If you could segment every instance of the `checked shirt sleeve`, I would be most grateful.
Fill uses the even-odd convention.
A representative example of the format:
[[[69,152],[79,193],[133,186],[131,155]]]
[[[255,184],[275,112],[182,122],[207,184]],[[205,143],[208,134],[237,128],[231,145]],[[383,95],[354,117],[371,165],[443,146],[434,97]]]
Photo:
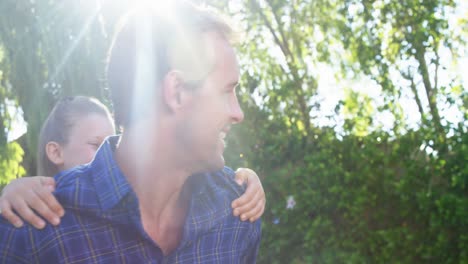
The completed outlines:
[[[32,259],[30,254],[31,250],[30,245],[27,234],[27,227],[17,228],[14,227],[9,223],[2,219],[0,221],[0,264],[7,263],[34,263]]]
[[[252,229],[251,236],[249,240],[250,242],[246,251],[246,254],[242,263],[251,264],[257,263],[256,262],[256,260],[259,250],[261,238],[261,220],[257,220],[254,224]]]

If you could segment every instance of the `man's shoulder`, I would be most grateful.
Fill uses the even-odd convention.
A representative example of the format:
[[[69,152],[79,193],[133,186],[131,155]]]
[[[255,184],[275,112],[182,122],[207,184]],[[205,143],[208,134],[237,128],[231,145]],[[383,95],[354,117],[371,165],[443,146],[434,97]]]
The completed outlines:
[[[88,164],[82,165],[55,175],[57,188],[55,192],[56,196],[65,208],[73,208],[80,212],[92,210],[95,213],[99,213],[103,210],[106,210],[115,207],[131,191],[131,187],[116,163],[113,154],[113,141],[119,138],[114,137],[106,140],[98,150],[92,162]]]
[[[21,228],[16,228],[10,224],[7,220],[0,216],[0,260],[1,260],[7,263],[29,263],[29,254],[30,248],[28,232],[28,228],[27,224]]]
[[[246,221],[242,221],[232,213],[231,203],[244,192],[245,187],[238,185],[235,181],[235,171],[225,166],[223,169],[215,172],[197,175],[190,180],[196,187],[192,195],[191,207],[187,219],[188,234],[187,239],[192,241],[196,241],[198,253],[203,254],[209,262],[210,257],[218,261],[237,259],[242,263],[254,263],[261,235],[261,222],[258,220],[253,223]],[[181,251],[177,256],[190,260],[193,252],[188,252]]]
[[[55,195],[65,208],[74,207],[72,208],[93,209],[98,208],[97,199],[97,194],[94,185],[93,177],[95,177],[96,173],[91,165],[87,164],[88,165],[82,165],[60,173],[54,176],[56,183]]]
[[[225,166],[223,169],[215,172],[208,173],[205,175],[206,179],[205,183],[207,188],[212,190],[220,195],[226,195],[234,199],[242,195],[245,191],[245,186],[239,185],[235,180],[235,172],[230,168]]]
[[[238,198],[245,192],[246,188],[246,184],[240,185],[235,181],[235,172],[229,167],[225,166],[222,170],[212,173],[208,174],[208,178],[209,178],[207,186],[213,190],[207,192],[209,193],[214,191],[214,195],[210,198],[220,201],[224,200],[224,204],[226,212],[228,212],[229,217],[231,217],[242,225],[249,226],[249,229],[255,229],[257,233],[260,229],[261,223],[260,219],[255,222],[251,223],[248,221],[242,221],[237,217],[232,216],[232,209],[231,205],[232,201]]]
[[[239,217],[233,217],[231,203],[245,191],[243,186],[237,184],[234,179],[235,175],[234,171],[227,167],[222,168],[224,169],[214,172],[201,174],[191,177],[192,191],[192,199],[191,212],[192,222],[197,223],[197,225],[203,225],[208,229],[222,222],[229,225],[238,225]]]
[[[188,181],[189,187],[192,191],[193,206],[197,207],[200,206],[206,209],[199,209],[203,211],[220,212],[224,212],[221,214],[230,214],[231,207],[230,205],[232,201],[242,195],[245,190],[243,186],[237,184],[234,179],[235,175],[234,171],[228,167],[224,167],[223,169],[217,171],[193,175]]]
[[[34,260],[32,256],[37,257],[38,249],[41,248],[49,250],[58,244],[60,237],[57,233],[71,233],[68,231],[77,230],[76,217],[85,211],[96,210],[97,207],[95,196],[92,195],[89,177],[88,166],[86,165],[61,172],[54,177],[56,181],[56,188],[54,194],[58,200],[65,209],[65,215],[61,220],[61,224],[58,226],[47,225],[42,229],[37,229],[25,222],[21,228],[16,228],[0,216],[0,260],[7,260],[6,263],[30,263]]]
[[[83,183],[89,182],[87,181],[88,177],[87,176],[91,173],[91,169],[88,163],[84,165],[81,165],[70,169],[62,171],[55,175],[54,178],[58,189],[59,188],[67,188],[74,187],[77,181],[78,182],[83,181]]]

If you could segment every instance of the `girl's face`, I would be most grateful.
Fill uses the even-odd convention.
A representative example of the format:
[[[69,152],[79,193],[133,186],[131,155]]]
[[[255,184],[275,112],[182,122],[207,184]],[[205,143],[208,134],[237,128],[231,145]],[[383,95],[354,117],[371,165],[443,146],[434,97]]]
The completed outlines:
[[[107,116],[100,114],[94,113],[87,116],[78,118],[75,125],[71,128],[68,141],[65,145],[61,146],[61,151],[63,164],[58,168],[61,170],[69,169],[78,165],[89,163],[93,158],[98,148],[106,137],[115,134],[113,123]]]

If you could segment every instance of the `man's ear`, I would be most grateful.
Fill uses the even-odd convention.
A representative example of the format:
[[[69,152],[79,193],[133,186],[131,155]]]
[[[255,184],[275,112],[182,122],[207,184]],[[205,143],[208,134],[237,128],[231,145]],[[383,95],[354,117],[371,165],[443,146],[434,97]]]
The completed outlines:
[[[47,143],[45,147],[46,151],[46,154],[49,160],[57,166],[60,166],[64,164],[64,160],[63,155],[62,148],[60,144],[56,142],[52,141],[51,141]]]
[[[191,98],[190,90],[185,87],[185,83],[182,75],[180,71],[171,71],[165,76],[163,84],[163,93],[164,101],[168,108],[173,112],[178,110],[184,107],[185,103]]]

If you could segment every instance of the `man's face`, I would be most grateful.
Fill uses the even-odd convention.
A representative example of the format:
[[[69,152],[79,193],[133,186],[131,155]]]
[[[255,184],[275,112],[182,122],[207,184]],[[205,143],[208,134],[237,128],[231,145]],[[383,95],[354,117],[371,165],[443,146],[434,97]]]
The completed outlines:
[[[206,33],[205,36],[209,47],[213,52],[213,68],[203,82],[201,86],[196,88],[193,92],[193,99],[187,109],[186,116],[178,130],[178,139],[182,143],[181,148],[193,163],[193,169],[197,172],[221,169],[225,165],[223,154],[225,146],[225,138],[229,131],[232,124],[238,123],[242,121],[244,116],[239,104],[236,94],[236,89],[239,79],[239,68],[236,56],[233,48],[225,39],[214,33]]]

